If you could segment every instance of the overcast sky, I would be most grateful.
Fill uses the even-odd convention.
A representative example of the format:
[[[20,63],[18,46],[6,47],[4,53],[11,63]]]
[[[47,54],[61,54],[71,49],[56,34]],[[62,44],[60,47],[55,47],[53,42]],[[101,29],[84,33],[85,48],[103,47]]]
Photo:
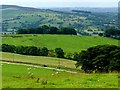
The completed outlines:
[[[31,7],[117,7],[118,5],[119,0],[0,0],[1,2],[1,4],[14,5],[24,6]]]

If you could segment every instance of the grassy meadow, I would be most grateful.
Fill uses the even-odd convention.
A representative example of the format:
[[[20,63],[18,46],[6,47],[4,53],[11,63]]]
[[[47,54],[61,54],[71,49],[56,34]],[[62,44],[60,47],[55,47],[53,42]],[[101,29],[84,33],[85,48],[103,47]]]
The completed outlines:
[[[39,35],[41,34],[35,35],[37,34],[33,35],[32,34],[28,35],[21,35],[17,34],[19,35],[15,34],[17,35],[3,35],[2,38],[2,42],[3,44],[7,44],[19,46],[21,45],[26,46],[31,46],[46,47],[49,49],[55,50],[53,49],[57,48],[61,48],[66,52],[72,52],[70,53],[78,52],[82,50],[85,50],[90,47],[98,45],[109,44],[118,45],[118,41],[114,39],[102,37],[88,36],[83,36],[67,35]]]
[[[3,84],[2,82],[3,88],[118,88],[118,75],[114,73],[108,74],[93,74],[75,73],[70,73],[62,71],[60,71],[49,69],[28,66],[12,64],[8,63],[2,63],[2,71],[3,79],[2,77]],[[33,77],[29,76],[29,72],[31,72],[33,73]],[[27,69],[32,68],[32,70],[30,71]]]
[[[69,60],[65,59],[58,58],[48,57],[38,56],[34,56],[22,55],[10,53],[2,52],[3,53],[0,52],[2,55],[2,60],[6,61],[15,62],[27,63],[40,65],[41,66],[46,65],[48,67],[58,67],[63,68],[67,69],[65,68],[70,69],[74,69],[72,70],[76,69],[75,65],[76,61]]]

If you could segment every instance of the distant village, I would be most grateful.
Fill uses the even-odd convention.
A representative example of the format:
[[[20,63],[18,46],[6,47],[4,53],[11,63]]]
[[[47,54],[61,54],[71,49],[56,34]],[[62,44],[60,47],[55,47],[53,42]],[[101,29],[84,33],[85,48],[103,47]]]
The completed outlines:
[[[7,31],[4,31],[0,30],[0,34],[6,35],[7,34],[16,34],[17,32],[17,30],[15,29],[7,29]]]

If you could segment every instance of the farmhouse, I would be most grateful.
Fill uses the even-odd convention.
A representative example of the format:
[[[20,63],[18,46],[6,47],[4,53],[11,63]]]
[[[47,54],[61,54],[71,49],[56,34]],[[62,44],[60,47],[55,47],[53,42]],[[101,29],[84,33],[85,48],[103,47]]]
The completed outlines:
[[[16,34],[17,31],[14,29],[10,31],[4,31],[0,32],[0,34],[5,34],[3,35],[8,34]]]

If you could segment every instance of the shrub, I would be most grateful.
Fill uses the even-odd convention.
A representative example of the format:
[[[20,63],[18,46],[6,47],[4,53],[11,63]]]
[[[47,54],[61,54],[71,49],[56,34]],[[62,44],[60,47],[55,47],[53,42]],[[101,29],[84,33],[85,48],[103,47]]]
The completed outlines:
[[[48,55],[48,51],[50,51],[45,47],[44,46],[41,50],[42,54],[42,56],[47,56]]]
[[[56,48],[55,51],[57,57],[60,58],[64,58],[64,53],[63,49],[60,48]]]
[[[2,51],[5,52],[9,52],[14,53],[14,52],[16,48],[14,45],[2,44]]]

